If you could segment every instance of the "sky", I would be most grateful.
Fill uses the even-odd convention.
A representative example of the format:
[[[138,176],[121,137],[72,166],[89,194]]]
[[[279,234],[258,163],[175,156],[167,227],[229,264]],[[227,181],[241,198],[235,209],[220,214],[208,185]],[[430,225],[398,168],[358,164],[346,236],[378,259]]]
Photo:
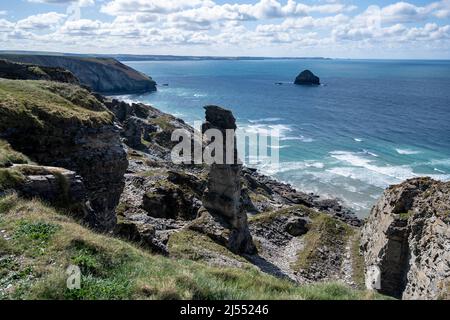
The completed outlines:
[[[425,1],[421,0],[400,1],[378,0],[150,0],[0,0],[0,50],[30,50],[77,53],[204,55],[223,56],[322,57],[338,58],[423,59],[450,59],[450,0]]]

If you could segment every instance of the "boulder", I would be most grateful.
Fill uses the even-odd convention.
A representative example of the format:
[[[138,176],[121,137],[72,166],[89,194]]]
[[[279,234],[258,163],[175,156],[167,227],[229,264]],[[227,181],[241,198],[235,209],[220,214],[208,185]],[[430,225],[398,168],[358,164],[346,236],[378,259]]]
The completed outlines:
[[[365,258],[366,278],[366,286],[385,294],[404,299],[429,299],[450,298],[450,182],[440,182],[427,178],[416,178],[388,188],[373,208],[362,230],[361,248]]]
[[[300,85],[320,85],[320,79],[309,70],[304,70],[297,76],[294,82],[295,84]]]
[[[87,191],[84,185],[81,177],[74,172],[63,168],[23,164],[15,164],[3,170],[7,170],[18,175],[21,179],[16,179],[13,187],[9,190],[13,190],[23,197],[28,198],[38,198],[54,206],[66,209],[78,217],[88,222],[93,220],[95,216],[90,204]],[[8,189],[3,189],[0,185],[0,194],[8,192]]]
[[[195,218],[199,209],[195,196],[186,194],[182,189],[174,185],[175,186],[162,187],[158,187],[150,190],[143,195],[142,206],[149,216],[160,218],[191,220]]]
[[[291,235],[297,237],[295,236],[300,236],[306,234],[308,231],[308,220],[304,218],[298,217],[292,217],[288,219],[288,220],[285,227],[285,231]]]

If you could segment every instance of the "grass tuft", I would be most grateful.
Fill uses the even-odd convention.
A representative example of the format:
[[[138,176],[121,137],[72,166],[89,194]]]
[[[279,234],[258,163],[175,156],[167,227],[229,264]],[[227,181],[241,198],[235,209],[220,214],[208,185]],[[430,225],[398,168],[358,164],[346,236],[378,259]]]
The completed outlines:
[[[334,218],[327,214],[321,213],[312,218],[311,226],[308,232],[305,236],[305,247],[298,253],[297,260],[294,265],[294,269],[298,270],[301,269],[307,269],[317,261],[320,261],[321,257],[318,249],[322,247],[332,248],[336,247],[337,243],[346,241],[353,230],[345,223]]]

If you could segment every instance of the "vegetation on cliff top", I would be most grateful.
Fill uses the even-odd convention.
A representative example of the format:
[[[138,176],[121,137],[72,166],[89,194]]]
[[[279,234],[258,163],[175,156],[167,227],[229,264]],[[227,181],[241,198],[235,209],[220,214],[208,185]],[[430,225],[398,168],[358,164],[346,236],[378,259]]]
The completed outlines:
[[[87,90],[75,85],[45,81],[11,80],[0,79],[0,130],[3,131],[12,128],[44,128],[50,126],[55,123],[77,123],[91,127],[112,123],[113,119],[113,115],[91,94]]]
[[[5,141],[1,139],[0,140],[0,168],[4,167],[8,167],[12,165],[13,164],[25,164],[30,162],[30,160],[26,156],[21,153],[16,151],[11,148],[10,144]]]
[[[299,286],[287,281],[263,274],[253,268],[216,268],[195,261],[180,259],[173,259],[151,254],[124,241],[95,233],[76,223],[69,217],[58,213],[53,209],[36,200],[29,201],[21,199],[14,195],[0,197],[0,298],[27,299],[354,299],[375,298],[372,294],[362,291],[353,290],[342,285],[334,283]],[[66,285],[66,269],[70,264],[79,266],[82,272],[81,289],[69,290]]]
[[[335,248],[339,242],[345,242],[353,232],[350,226],[341,221],[335,219],[327,214],[321,213],[312,218],[310,230],[305,236],[305,247],[298,254],[294,269],[308,269],[313,263],[321,258],[319,249],[323,247],[330,248]]]

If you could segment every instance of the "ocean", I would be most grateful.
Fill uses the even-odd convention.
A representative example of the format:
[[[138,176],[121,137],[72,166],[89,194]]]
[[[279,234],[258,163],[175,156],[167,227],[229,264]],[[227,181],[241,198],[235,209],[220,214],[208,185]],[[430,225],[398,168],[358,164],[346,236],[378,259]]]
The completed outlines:
[[[327,197],[338,197],[361,217],[366,217],[385,187],[416,176],[429,176],[441,180],[450,180],[450,61],[376,60],[357,60],[281,59],[275,60],[165,61],[125,62],[129,66],[151,76],[159,84],[158,91],[150,94],[126,96],[121,98],[147,103],[183,119],[190,124],[205,119],[203,106],[211,104],[219,105],[232,110],[237,120],[238,126],[247,130],[263,130],[274,128],[280,130],[280,166],[274,166],[263,161],[252,166],[305,192],[311,192]],[[307,68],[320,77],[322,85],[315,87],[296,86],[292,83],[297,74]]]

